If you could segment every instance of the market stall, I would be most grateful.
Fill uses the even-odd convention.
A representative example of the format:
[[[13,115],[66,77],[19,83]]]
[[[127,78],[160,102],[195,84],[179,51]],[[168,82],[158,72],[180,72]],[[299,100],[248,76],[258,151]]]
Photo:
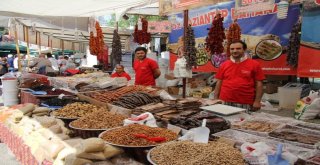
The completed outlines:
[[[233,40],[242,38],[249,44],[249,51],[247,55],[260,62],[266,74],[296,74],[297,68],[286,65],[285,52],[289,33],[297,34],[287,26],[296,26],[300,10],[298,5],[291,5],[288,10],[288,19],[277,19],[277,4],[271,4],[272,8],[244,13],[235,7],[236,1],[217,4],[204,0],[197,4],[183,2],[176,4],[161,1],[161,12],[165,15],[174,11],[184,11],[184,14],[171,14],[172,19],[175,23],[169,36],[172,50],[170,59],[172,70],[177,55],[185,54],[175,65],[176,69],[173,75],[165,75],[173,85],[166,88],[137,85],[123,77],[113,77],[101,71],[91,70],[78,74],[53,77],[36,74],[9,73],[7,82],[12,81],[11,87],[20,90],[20,104],[7,102],[0,109],[0,140],[11,149],[21,164],[30,165],[42,164],[47,165],[119,164],[152,164],[156,165],[175,164],[179,165],[206,164],[227,165],[254,164],[277,164],[280,160],[286,164],[320,164],[320,125],[302,121],[302,119],[315,118],[320,115],[320,104],[319,92],[311,91],[309,86],[290,83],[279,89],[279,108],[289,108],[293,117],[289,118],[258,112],[253,112],[248,109],[224,105],[225,101],[214,99],[213,83],[208,75],[192,74],[192,70],[197,72],[216,71],[231,53],[225,50]],[[98,22],[93,21],[90,43],[90,52],[102,61],[108,63],[105,53],[102,31]],[[151,37],[147,22],[144,18],[140,18],[134,30],[134,42],[141,44],[149,44]],[[112,54],[114,64],[121,62],[121,46],[118,30],[115,29]],[[185,90],[179,90],[178,79],[183,77]],[[179,24],[180,19],[184,17],[184,30]],[[273,109],[272,105],[264,104],[266,110]],[[224,28],[225,24],[230,27],[225,36]],[[4,98],[8,98],[8,90],[4,89]],[[270,28],[260,27],[270,22]],[[14,90],[15,100],[18,96],[18,90]],[[296,60],[288,58],[290,63]],[[294,53],[291,47],[288,52]],[[235,14],[237,9],[241,14]],[[191,25],[187,23],[190,17]],[[224,39],[228,41],[224,46]]]

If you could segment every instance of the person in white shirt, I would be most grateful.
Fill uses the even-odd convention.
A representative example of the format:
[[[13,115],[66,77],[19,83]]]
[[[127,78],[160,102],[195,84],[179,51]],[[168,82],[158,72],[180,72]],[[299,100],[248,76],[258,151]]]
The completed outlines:
[[[83,66],[87,66],[87,58],[86,57],[88,56],[84,55],[82,59],[81,57],[81,62],[80,66],[85,67]]]
[[[13,62],[14,70],[18,70],[18,55],[16,55]]]
[[[51,62],[53,70],[57,72],[59,71],[58,63],[56,59],[53,57],[51,53],[47,53],[47,60],[48,58],[50,62]]]

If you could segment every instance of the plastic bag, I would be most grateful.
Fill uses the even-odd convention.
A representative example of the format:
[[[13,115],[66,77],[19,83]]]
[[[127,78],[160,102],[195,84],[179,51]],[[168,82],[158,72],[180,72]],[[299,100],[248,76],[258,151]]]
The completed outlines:
[[[158,91],[160,92],[159,95],[161,99],[166,100],[177,100],[175,98],[170,95],[167,91],[163,90],[160,90],[162,91]]]
[[[124,126],[132,124],[137,124],[146,125],[152,127],[159,127],[156,125],[156,121],[154,117],[150,112],[145,112],[147,113],[142,113],[142,114],[136,117],[127,119],[124,120]]]
[[[302,101],[298,101],[296,105],[295,111],[294,113],[295,119],[304,120],[312,119],[316,118],[319,113],[320,115],[320,98],[317,98],[313,100],[313,102],[309,105],[307,104]]]

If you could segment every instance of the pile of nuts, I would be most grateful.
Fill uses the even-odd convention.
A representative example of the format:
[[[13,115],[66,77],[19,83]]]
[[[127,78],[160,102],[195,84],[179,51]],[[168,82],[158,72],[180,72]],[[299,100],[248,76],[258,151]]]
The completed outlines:
[[[197,164],[223,165],[221,164],[230,165],[241,165],[245,164],[241,152],[229,144],[221,142],[209,142],[208,144],[200,143],[196,143],[189,141],[180,141],[176,142],[172,142],[168,143],[158,146],[151,151],[151,160],[155,163],[159,165],[173,165],[171,164],[180,165],[192,165]]]
[[[157,144],[174,140],[178,139],[177,138],[177,134],[170,130],[163,128],[154,127],[150,127],[143,125],[134,124],[130,125],[114,129],[106,132],[102,134],[101,138],[108,142],[120,145],[135,146],[139,147],[140,146],[148,146]],[[142,138],[135,136],[137,135],[144,135],[148,137],[156,138],[161,137],[161,138],[165,138],[165,140],[161,142],[156,142],[145,139],[147,138]]]
[[[105,129],[122,126],[123,125],[123,121],[126,117],[122,116],[124,115],[116,114],[111,114],[110,112],[106,111],[96,111],[98,112],[94,112],[87,115],[70,123],[71,126],[76,128],[85,129]]]
[[[91,104],[79,102],[74,102],[76,103],[69,104],[60,109],[57,110],[53,112],[53,115],[58,117],[71,118],[79,118],[94,112],[101,111],[107,111],[107,109]]]

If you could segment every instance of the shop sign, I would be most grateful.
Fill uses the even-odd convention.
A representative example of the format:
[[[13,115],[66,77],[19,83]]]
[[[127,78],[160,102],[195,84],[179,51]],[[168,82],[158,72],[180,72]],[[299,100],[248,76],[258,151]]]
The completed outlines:
[[[204,6],[212,5],[217,3],[222,2],[229,1],[227,0],[159,0],[159,15],[169,15],[175,13],[180,12],[184,10],[189,10],[194,8],[198,8]]]
[[[235,0],[236,4],[235,5],[235,9],[237,13],[248,12],[252,12],[265,10],[269,10],[273,9],[274,5],[274,0]]]
[[[149,21],[148,24],[148,32],[151,33],[170,33],[171,31],[171,22],[169,21]]]
[[[315,9],[313,6],[309,7],[304,6],[302,18],[301,37],[300,48],[299,52],[298,65],[298,76],[301,77],[320,77],[320,67],[319,63],[320,59],[320,33],[318,32],[320,28],[320,23],[319,25],[320,20],[319,7],[318,5]]]
[[[236,13],[235,8],[235,2],[228,2],[217,5],[210,5],[206,7],[195,9],[189,11],[189,24],[191,24],[194,31],[197,51],[197,61],[198,67],[192,71],[199,72],[214,72],[218,70],[218,65],[215,64],[220,60],[215,60],[217,55],[208,53],[205,48],[206,44],[205,40],[208,35],[208,30],[211,26],[214,18],[217,14],[221,14],[224,18],[224,23],[225,33],[232,22],[237,19],[241,29],[241,39],[246,42],[248,48],[246,54],[259,62],[265,74],[276,75],[297,75],[297,69],[287,65],[286,58],[286,48],[288,45],[292,26],[297,22],[300,14],[300,5],[290,5],[288,12],[288,17],[284,20],[279,20],[277,17],[277,7],[275,3],[272,9],[268,10],[262,10],[251,12]],[[177,59],[177,51],[180,46],[182,46],[183,42],[179,42],[181,37],[183,36],[183,13],[175,14],[175,22],[172,26],[172,31],[169,35],[169,46],[171,51],[170,58],[170,69],[173,69],[175,60]]]

